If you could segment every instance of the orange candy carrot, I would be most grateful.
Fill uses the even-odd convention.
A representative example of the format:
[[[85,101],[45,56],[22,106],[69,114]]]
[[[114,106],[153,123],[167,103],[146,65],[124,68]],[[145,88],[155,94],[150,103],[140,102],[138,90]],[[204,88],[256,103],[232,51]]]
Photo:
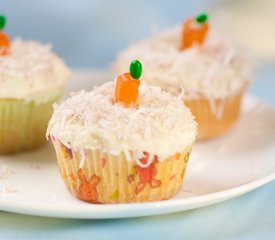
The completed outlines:
[[[137,60],[135,60],[131,62],[130,69],[130,73],[128,72],[121,75],[117,77],[116,82],[116,84],[114,100],[116,102],[122,103],[125,107],[134,106],[137,104],[139,94],[138,89],[140,84],[140,80],[139,79],[142,73],[142,67],[141,63]]]
[[[117,80],[115,92],[115,101],[123,104],[126,106],[133,105],[137,102],[138,96],[138,88],[140,84],[140,81],[132,78],[133,77],[129,74],[131,73],[125,73],[117,77]]]
[[[4,55],[8,54],[9,47],[10,45],[10,41],[8,35],[6,34],[2,31],[4,28],[6,24],[6,20],[5,16],[0,16],[0,55]]]
[[[181,43],[180,49],[183,50],[187,48],[189,48],[196,44],[202,45],[205,39],[209,29],[209,26],[207,22],[206,22],[208,17],[206,14],[202,14],[193,19],[193,18],[186,20],[183,24]]]

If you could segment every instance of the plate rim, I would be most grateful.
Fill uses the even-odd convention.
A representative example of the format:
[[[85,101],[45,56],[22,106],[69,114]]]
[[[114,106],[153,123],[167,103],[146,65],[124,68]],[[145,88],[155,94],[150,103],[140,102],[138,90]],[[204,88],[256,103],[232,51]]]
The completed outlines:
[[[220,191],[184,198],[169,199],[169,200],[153,202],[135,203],[109,204],[99,205],[86,203],[88,204],[79,205],[75,208],[71,208],[67,205],[58,205],[54,202],[45,204],[22,202],[0,198],[0,211],[10,212],[36,216],[60,218],[79,219],[105,219],[128,218],[150,216],[172,213],[205,207],[231,199],[256,189],[266,184],[275,180],[275,169],[270,171],[272,172],[262,177],[261,176],[238,186]],[[260,103],[275,110],[273,106],[267,103],[255,95],[245,94],[244,100],[251,102],[251,101]],[[82,200],[74,199],[80,201]]]
[[[19,203],[12,200],[1,200],[0,209],[4,211],[29,215],[47,217],[77,219],[106,219],[129,218],[151,216],[172,213],[200,208],[223,202],[249,192],[275,180],[275,173],[272,174],[245,184],[225,190],[191,197],[178,199],[172,199],[154,202],[134,203],[110,204],[95,204],[87,203],[87,205],[78,206],[76,210],[71,208],[69,213],[67,207],[62,207],[62,205],[57,207],[56,204],[48,204],[46,208],[41,208],[41,204],[25,203]],[[135,213],[127,214],[135,206]],[[141,212],[140,210],[144,210],[144,209],[152,211]]]

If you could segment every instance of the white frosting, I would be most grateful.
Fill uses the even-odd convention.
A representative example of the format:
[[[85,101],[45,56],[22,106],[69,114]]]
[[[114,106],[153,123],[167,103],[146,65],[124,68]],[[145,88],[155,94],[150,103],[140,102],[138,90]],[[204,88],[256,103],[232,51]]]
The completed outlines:
[[[51,45],[43,45],[37,42],[31,41],[24,41],[16,38],[11,44],[9,55],[4,56],[0,56],[0,98],[27,99],[34,99],[53,96],[60,93],[62,91],[67,80],[70,72],[68,68],[51,50]]]
[[[120,104],[112,102],[115,84],[112,82],[108,82],[90,92],[81,91],[73,94],[70,98],[60,104],[54,104],[54,112],[49,124],[46,136],[50,135],[62,142],[67,147],[80,151],[84,149],[100,150],[114,155],[125,154],[128,160],[134,159],[137,160],[142,157],[144,151],[150,153],[150,156],[158,155],[160,161],[170,156],[183,151],[195,141],[197,125],[189,109],[185,107],[181,98],[173,96],[170,93],[162,91],[159,87],[149,86],[142,82],[139,88],[139,106],[136,108],[125,108]]]
[[[127,49],[119,54],[117,62],[114,65],[115,72],[119,73],[127,71],[130,61],[134,59],[139,59],[143,65],[143,76],[144,80],[153,85],[158,85],[167,90],[173,93],[178,94],[181,87],[185,88],[185,98],[195,98],[203,96],[209,98],[222,98],[234,94],[246,86],[251,79],[251,65],[247,57],[240,48],[231,41],[212,30],[209,31],[205,43],[201,46],[197,46],[181,51],[179,49],[181,30],[180,26],[175,28],[165,31],[146,40],[132,45]]]

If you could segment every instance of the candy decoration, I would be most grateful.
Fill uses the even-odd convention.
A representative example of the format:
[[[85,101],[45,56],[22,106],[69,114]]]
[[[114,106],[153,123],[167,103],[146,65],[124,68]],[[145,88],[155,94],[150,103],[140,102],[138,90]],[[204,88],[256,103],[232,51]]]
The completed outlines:
[[[10,45],[10,41],[8,35],[6,34],[2,31],[4,28],[6,24],[6,20],[5,16],[0,16],[0,55],[4,55],[8,54],[8,49]]]
[[[208,15],[204,13],[201,14],[196,17],[196,22],[200,24],[205,23],[207,21],[208,17]]]
[[[128,72],[121,75],[117,77],[116,82],[114,101],[123,104],[125,107],[134,106],[137,104],[138,96],[138,90],[140,83],[139,77],[140,79],[142,72],[142,67],[141,63],[137,60],[133,60],[130,65],[130,73]]]
[[[5,16],[1,15],[0,16],[0,30],[4,29],[4,28],[6,24],[6,20]]]
[[[133,60],[130,65],[130,72],[131,76],[135,79],[139,79],[141,77],[142,71],[142,64],[137,60]]]
[[[183,50],[187,48],[189,48],[196,44],[201,45],[202,45],[208,32],[209,28],[209,26],[207,22],[208,18],[208,14],[203,13],[194,18],[193,18],[186,20],[183,24],[182,36],[180,49]]]

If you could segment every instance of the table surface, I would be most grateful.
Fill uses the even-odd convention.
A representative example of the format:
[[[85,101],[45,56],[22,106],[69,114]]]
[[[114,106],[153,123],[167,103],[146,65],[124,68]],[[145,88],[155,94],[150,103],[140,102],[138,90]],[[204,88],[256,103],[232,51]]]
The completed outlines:
[[[194,210],[172,214],[148,217],[127,219],[105,220],[84,220],[62,219],[35,217],[4,212],[0,212],[0,239],[87,239],[87,237],[92,237],[92,239],[156,239],[220,239],[275,239],[275,180],[263,187],[234,199],[214,205]],[[275,64],[269,64],[260,67],[258,75],[255,81],[250,88],[249,92],[264,99],[267,102],[275,106]]]

